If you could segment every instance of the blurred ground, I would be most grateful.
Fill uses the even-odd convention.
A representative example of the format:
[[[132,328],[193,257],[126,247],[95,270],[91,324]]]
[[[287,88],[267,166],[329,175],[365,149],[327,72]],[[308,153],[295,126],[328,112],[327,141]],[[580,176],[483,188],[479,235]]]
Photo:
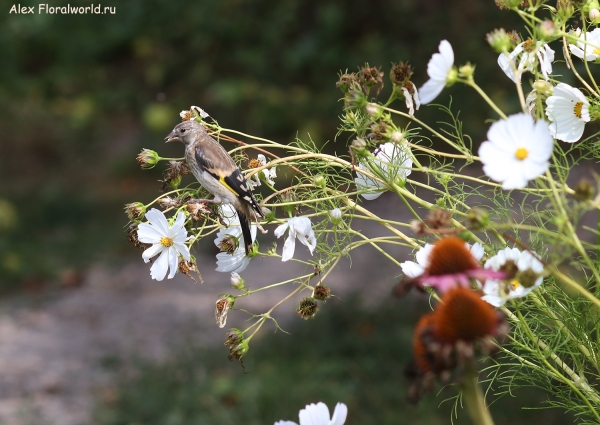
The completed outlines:
[[[215,272],[215,257],[201,256],[198,260],[205,283],[201,285],[180,274],[173,279],[159,282],[150,279],[148,266],[144,265],[141,258],[138,262],[112,269],[100,265],[90,269],[81,287],[43,292],[31,298],[23,295],[0,300],[0,341],[0,370],[5,371],[0,376],[0,423],[19,425],[79,425],[89,421],[95,398],[110,398],[117,374],[127,373],[138,359],[160,363],[169,358],[173,348],[186,339],[192,339],[197,343],[220,347],[224,341],[225,329],[244,326],[245,314],[238,311],[230,313],[226,328],[219,330],[214,321],[214,305],[220,293],[229,292],[229,274]],[[350,292],[360,291],[371,308],[388,296],[400,270],[383,257],[372,257],[366,248],[356,252],[351,270],[348,261],[343,261],[327,282],[338,297],[329,302],[342,302]],[[289,262],[282,267],[280,261],[255,259],[244,273],[247,284],[254,288],[287,279],[305,272],[303,266]],[[266,311],[294,289],[291,284],[237,300],[235,307],[258,313]],[[294,312],[300,298],[310,294],[302,293],[279,308],[275,316],[284,328],[293,321],[300,321]],[[263,332],[273,332],[273,324],[266,324]],[[227,349],[223,347],[223,362],[227,363]],[[305,246],[297,246],[297,252],[304,254]],[[279,333],[279,338],[289,338],[285,334]]]

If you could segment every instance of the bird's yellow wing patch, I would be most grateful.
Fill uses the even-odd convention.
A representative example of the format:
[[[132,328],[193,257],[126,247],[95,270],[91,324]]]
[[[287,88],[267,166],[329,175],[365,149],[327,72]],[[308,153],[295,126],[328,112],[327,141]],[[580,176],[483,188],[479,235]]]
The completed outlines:
[[[224,177],[220,177],[219,180],[220,183],[224,185],[227,189],[237,196],[240,196],[239,193],[238,193],[226,182]]]

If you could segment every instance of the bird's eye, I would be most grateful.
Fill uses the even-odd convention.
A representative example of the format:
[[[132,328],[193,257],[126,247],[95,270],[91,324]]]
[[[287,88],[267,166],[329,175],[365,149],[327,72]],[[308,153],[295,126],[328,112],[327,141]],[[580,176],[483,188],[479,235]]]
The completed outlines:
[[[181,129],[180,131],[181,133],[185,133],[186,129]]]

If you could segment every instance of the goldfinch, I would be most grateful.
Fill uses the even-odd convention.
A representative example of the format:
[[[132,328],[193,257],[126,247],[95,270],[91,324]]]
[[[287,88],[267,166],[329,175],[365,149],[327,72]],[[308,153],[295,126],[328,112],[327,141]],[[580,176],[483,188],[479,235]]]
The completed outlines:
[[[240,170],[226,150],[213,138],[209,135],[203,125],[193,119],[179,123],[165,139],[166,143],[180,141],[185,145],[185,158],[188,166],[196,178],[207,191],[214,195],[214,199],[209,201],[215,203],[228,203],[232,205],[238,214],[245,245],[246,254],[248,254],[253,244],[249,221],[255,214],[264,218],[264,214],[261,208],[257,203],[252,192]]]

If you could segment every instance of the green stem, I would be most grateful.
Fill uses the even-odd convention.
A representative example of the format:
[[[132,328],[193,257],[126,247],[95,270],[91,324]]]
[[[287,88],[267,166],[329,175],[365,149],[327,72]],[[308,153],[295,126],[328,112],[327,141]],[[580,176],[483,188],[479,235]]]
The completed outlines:
[[[471,366],[466,370],[464,378],[461,384],[462,394],[462,398],[473,424],[478,425],[494,425],[494,422],[486,406],[482,391],[477,380],[477,373]]]

